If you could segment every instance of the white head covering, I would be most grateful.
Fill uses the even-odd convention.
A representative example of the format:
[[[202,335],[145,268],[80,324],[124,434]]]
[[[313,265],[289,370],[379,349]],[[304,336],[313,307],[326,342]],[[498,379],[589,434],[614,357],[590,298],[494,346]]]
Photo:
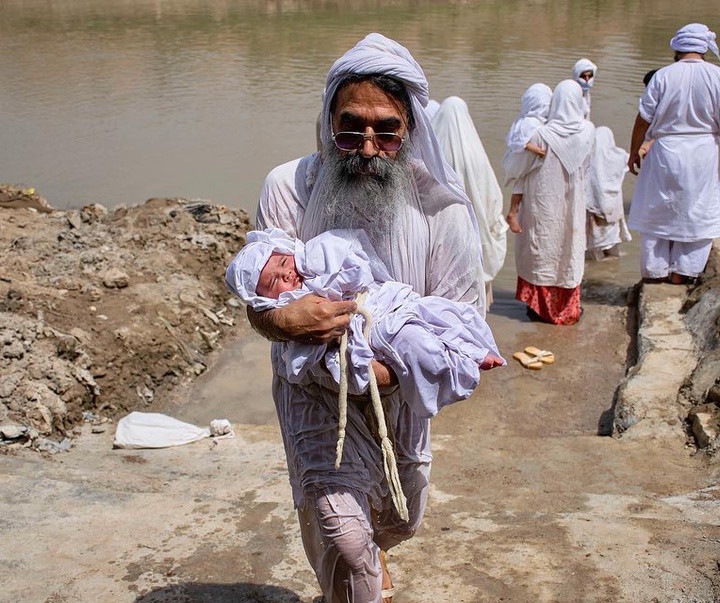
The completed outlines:
[[[538,133],[542,137],[557,156],[568,174],[574,173],[585,161],[592,150],[594,142],[594,125],[584,118],[584,102],[581,87],[573,80],[564,80],[557,85],[553,93],[549,111],[547,123],[539,129]]]
[[[534,83],[524,92],[521,101],[521,108],[520,112],[512,124],[506,137],[506,144],[511,152],[521,152],[541,125],[546,122],[552,93],[551,87],[541,83]]]
[[[706,25],[698,23],[691,23],[679,29],[671,40],[670,45],[673,50],[677,52],[692,52],[704,54],[710,49],[719,58],[718,46],[715,40],[717,35],[710,30]]]
[[[506,253],[506,237],[507,223],[503,217],[503,194],[466,104],[460,97],[452,96],[444,100],[432,121],[432,127],[448,162],[455,171],[470,198],[478,222],[484,262],[483,267],[485,283],[491,281],[502,268]]]
[[[250,231],[246,237],[246,243],[227,268],[225,279],[227,286],[246,303],[257,311],[261,311],[280,306],[278,300],[257,295],[256,290],[261,272],[273,252],[291,255],[302,252],[304,247],[301,241],[293,239],[280,229],[273,228],[262,231]]]
[[[616,145],[611,128],[600,126],[595,129],[595,148],[592,159],[591,174],[591,194],[587,203],[587,208],[591,213],[601,216],[608,222],[616,222],[624,216],[624,211],[622,199],[622,183],[625,175],[628,170],[627,164],[629,153]]]
[[[440,103],[433,99],[429,99],[427,104],[425,108],[425,112],[431,121],[435,115],[440,108]]]
[[[573,79],[579,84],[584,91],[591,89],[594,84],[594,79],[597,72],[597,66],[588,59],[584,58],[577,61],[573,67],[572,74]],[[586,71],[592,71],[592,76],[587,82],[579,76]]]
[[[446,187],[467,205],[472,222],[476,221],[470,202],[452,170],[446,162],[430,124],[430,119],[424,110],[429,101],[429,89],[427,80],[422,69],[405,47],[394,41],[378,33],[371,33],[358,43],[335,62],[329,71],[323,96],[321,136],[323,146],[332,144],[330,105],[342,81],[349,75],[370,75],[379,74],[392,77],[404,84],[410,97],[415,126],[410,135],[414,155],[422,162],[435,180]],[[307,226],[307,214],[303,227]]]

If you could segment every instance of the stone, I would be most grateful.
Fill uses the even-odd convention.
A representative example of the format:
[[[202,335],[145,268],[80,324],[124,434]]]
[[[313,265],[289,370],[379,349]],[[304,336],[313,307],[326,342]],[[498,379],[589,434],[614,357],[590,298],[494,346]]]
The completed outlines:
[[[124,272],[118,269],[113,268],[106,272],[103,277],[103,285],[108,288],[115,288],[119,289],[127,287],[129,284],[129,276]]]

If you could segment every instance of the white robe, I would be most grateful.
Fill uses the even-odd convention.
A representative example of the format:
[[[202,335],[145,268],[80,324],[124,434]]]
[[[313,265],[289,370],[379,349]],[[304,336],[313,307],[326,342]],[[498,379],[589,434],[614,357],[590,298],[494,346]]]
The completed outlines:
[[[534,285],[561,287],[571,289],[580,285],[584,270],[586,201],[589,191],[589,169],[595,138],[593,124],[583,118],[584,103],[580,86],[572,80],[564,80],[557,85],[553,93],[547,122],[530,141],[546,150],[545,158],[533,160],[529,172],[517,180],[516,187],[521,183],[523,196],[518,215],[522,232],[517,234],[515,249],[517,276]]]
[[[720,131],[720,68],[701,60],[685,59],[660,69],[653,77],[640,100],[639,107],[640,116],[650,124],[646,138],[655,140],[642,164],[633,197],[628,221],[630,228],[650,236],[676,241],[689,242],[720,237],[720,159],[718,135]]]
[[[432,126],[447,161],[456,173],[472,204],[480,232],[480,240],[482,247],[484,279],[486,283],[491,282],[503,266],[507,249],[506,233],[508,226],[503,214],[503,194],[466,104],[460,97],[448,97],[442,103],[432,119]]]
[[[366,493],[376,508],[380,508],[388,493],[381,462],[381,451],[365,422],[359,404],[349,404],[349,425],[354,426],[347,433],[342,464],[338,470],[334,468],[337,431],[337,385],[329,372],[318,366],[300,383],[291,383],[282,355],[284,346],[276,343],[272,348],[272,360],[275,373],[273,392],[287,454],[288,466],[295,504],[301,508],[304,501],[303,489],[312,486],[347,486]],[[420,162],[414,164],[416,191],[398,224],[406,224],[405,229],[393,237],[391,264],[388,268],[392,279],[408,284],[420,295],[434,295],[475,305],[483,313],[484,286],[481,280],[482,266],[476,238],[467,236],[469,215],[467,205],[432,178]],[[278,227],[293,237],[298,237],[312,192],[318,167],[318,155],[314,154],[275,168],[268,176],[262,191],[257,212],[257,228]],[[388,420],[393,426],[396,439],[398,468],[430,464],[429,419],[416,414],[397,390],[389,396]],[[428,487],[420,482],[413,484],[413,490]],[[405,488],[405,494],[410,498],[413,492]]]
[[[609,250],[621,242],[630,241],[631,237],[625,222],[622,189],[622,184],[628,169],[627,165],[629,154],[623,149],[615,145],[613,133],[608,127],[600,126],[595,129],[595,149],[592,156],[590,172],[590,194],[587,200],[587,251],[595,256],[595,251]]]
[[[581,284],[584,268],[586,207],[585,201],[589,184],[589,171],[590,157],[570,176],[555,153],[540,137],[536,137],[531,141],[546,150],[545,158],[536,160],[534,169],[521,179],[523,196],[519,209],[518,217],[522,230],[515,238],[515,255],[517,276],[534,285],[574,288]]]

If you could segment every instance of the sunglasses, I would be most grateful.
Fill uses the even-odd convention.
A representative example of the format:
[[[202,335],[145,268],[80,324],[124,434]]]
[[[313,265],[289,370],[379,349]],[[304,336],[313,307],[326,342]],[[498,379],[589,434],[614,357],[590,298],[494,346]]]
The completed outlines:
[[[339,132],[336,134],[332,134],[332,140],[339,149],[345,151],[353,151],[359,149],[364,144],[365,140],[371,140],[375,148],[380,151],[389,152],[394,152],[399,150],[403,145],[405,138],[395,133],[372,133],[372,134],[356,132]]]

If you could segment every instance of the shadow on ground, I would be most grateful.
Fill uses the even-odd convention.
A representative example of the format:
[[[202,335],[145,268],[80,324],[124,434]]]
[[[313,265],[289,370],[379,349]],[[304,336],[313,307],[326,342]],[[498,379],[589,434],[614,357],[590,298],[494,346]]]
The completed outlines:
[[[270,585],[244,583],[228,584],[214,584],[193,582],[161,587],[143,595],[136,599],[136,603],[275,603],[302,603],[302,599],[294,592],[281,587]]]

